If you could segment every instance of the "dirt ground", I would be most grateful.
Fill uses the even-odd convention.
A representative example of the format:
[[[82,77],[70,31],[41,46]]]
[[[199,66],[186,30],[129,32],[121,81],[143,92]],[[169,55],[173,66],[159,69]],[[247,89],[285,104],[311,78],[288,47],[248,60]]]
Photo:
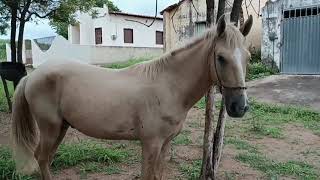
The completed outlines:
[[[320,137],[307,130],[303,126],[289,124],[284,129],[284,138],[279,139],[267,137],[257,139],[253,138],[247,140],[249,143],[261,148],[262,152],[269,158],[279,161],[286,161],[295,160],[304,161],[315,166],[320,172],[320,167],[319,154],[305,153],[307,151],[316,151],[319,153],[320,141]],[[175,180],[180,179],[189,179],[181,171],[179,167],[184,164],[192,164],[193,161],[201,159],[202,155],[202,140],[204,125],[204,111],[200,109],[194,108],[189,113],[183,131],[191,132],[189,136],[191,142],[186,145],[173,145],[165,175],[165,179]],[[231,179],[244,180],[267,179],[265,175],[261,172],[252,168],[248,165],[240,162],[235,158],[242,150],[237,149],[233,144],[225,144],[219,174],[219,179]],[[54,179],[61,180],[68,180],[87,179],[91,180],[104,179],[116,180],[139,179],[140,169],[140,162],[130,163],[131,164],[122,163],[118,165],[122,170],[120,174],[107,175],[102,173],[89,173],[83,178],[78,167],[63,170],[54,174]],[[4,113],[0,113],[1,126],[0,133],[0,145],[8,145],[9,127],[9,114]],[[70,128],[64,141],[76,141],[89,138]],[[231,129],[227,127],[237,128],[240,122],[236,120],[229,119],[227,125],[226,134],[237,129]],[[140,154],[139,144],[126,141],[116,141],[135,148]],[[282,177],[279,179],[297,179],[294,177]],[[238,137],[244,136],[239,132]]]
[[[293,105],[306,106],[320,112],[320,76],[306,76],[284,75],[274,75],[261,80],[252,81],[248,83],[248,96],[253,97],[261,101],[272,103],[289,104]]]

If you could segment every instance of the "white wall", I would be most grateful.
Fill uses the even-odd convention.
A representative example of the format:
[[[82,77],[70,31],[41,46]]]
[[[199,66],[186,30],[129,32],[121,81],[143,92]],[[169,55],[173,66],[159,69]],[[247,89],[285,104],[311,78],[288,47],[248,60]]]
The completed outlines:
[[[60,36],[57,36],[53,42],[49,50],[45,51],[40,50],[36,43],[32,41],[33,66],[36,67],[47,61],[75,61],[88,64],[105,64],[117,62],[125,61],[131,58],[146,57],[150,58],[161,55],[163,51],[162,48],[157,48],[121,47],[96,46],[88,45],[84,45],[70,44],[67,40]]]
[[[147,18],[137,17],[122,15],[109,14],[107,8],[95,8],[99,12],[97,18],[92,18],[89,14],[85,13],[78,13],[77,18],[79,22],[80,30],[80,45],[95,45],[95,28],[102,28],[102,44],[97,46],[115,46],[138,47],[158,47],[162,48],[164,45],[156,45],[156,31],[163,31],[163,21],[158,19],[154,23],[150,28],[146,26],[137,22],[128,21],[125,19],[133,20],[149,24],[153,21],[153,18]],[[124,28],[133,29],[133,43],[124,43]],[[76,36],[76,32],[74,32],[72,27],[69,27],[69,41],[73,43],[73,44],[77,44],[73,39],[74,36]],[[114,40],[110,37],[115,34],[117,38]]]
[[[6,53],[7,61],[10,62],[11,62],[11,49],[10,44],[7,43],[6,46]],[[22,59],[24,64],[26,61],[25,46],[24,44],[23,44]]]
[[[80,44],[80,27],[77,23],[77,25],[71,26],[68,27],[68,38],[70,43],[75,44]]]

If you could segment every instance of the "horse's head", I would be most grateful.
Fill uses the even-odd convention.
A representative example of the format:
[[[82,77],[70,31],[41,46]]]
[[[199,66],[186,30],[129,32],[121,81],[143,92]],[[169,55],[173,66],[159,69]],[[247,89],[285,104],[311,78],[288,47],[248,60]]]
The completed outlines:
[[[250,58],[250,54],[245,43],[245,36],[247,36],[252,26],[252,15],[249,18],[240,29],[231,24],[226,24],[224,17],[220,18],[218,22],[216,31],[215,40],[213,46],[214,50],[213,62],[211,62],[211,75],[216,85],[220,86],[222,93],[224,97],[227,111],[228,115],[232,117],[243,117],[249,108],[247,96],[246,91],[246,86],[245,82],[246,68],[247,64]]]

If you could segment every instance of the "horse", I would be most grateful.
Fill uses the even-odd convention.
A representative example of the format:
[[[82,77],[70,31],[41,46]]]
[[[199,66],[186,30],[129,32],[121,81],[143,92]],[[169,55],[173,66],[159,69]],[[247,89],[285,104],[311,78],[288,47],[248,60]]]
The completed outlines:
[[[245,40],[252,26],[252,16],[239,29],[231,23],[227,23],[224,17],[219,19],[217,25],[210,27],[204,35],[184,46],[171,51],[158,58],[118,70],[108,69],[96,66],[72,62],[50,62],[43,64],[28,75],[21,79],[14,94],[12,118],[12,141],[17,170],[24,173],[34,167],[38,169],[43,180],[51,180],[50,167],[57,149],[70,126],[88,136],[101,139],[118,140],[140,140],[142,146],[141,179],[146,180],[157,180],[163,178],[165,153],[171,140],[178,135],[182,128],[188,112],[204,95],[213,84],[221,87],[228,115],[237,118],[244,116],[249,107],[245,83],[246,66],[250,58],[250,53],[246,45]]]

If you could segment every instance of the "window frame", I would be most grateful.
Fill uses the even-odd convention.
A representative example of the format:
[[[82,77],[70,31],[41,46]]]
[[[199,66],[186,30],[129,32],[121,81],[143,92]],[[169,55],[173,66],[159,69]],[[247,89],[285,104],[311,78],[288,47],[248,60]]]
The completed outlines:
[[[132,28],[124,28],[123,31],[124,35],[123,36],[125,45],[126,44],[133,44],[134,43],[134,39],[133,30]],[[129,31],[131,32],[131,38],[130,39],[126,39],[128,38],[126,34],[126,32],[130,32]]]
[[[155,33],[156,36],[155,38],[156,38],[156,45],[164,45],[164,39],[163,39],[163,31],[156,31],[156,33]],[[161,38],[160,39],[158,39],[158,33],[161,33]],[[161,42],[157,41],[160,40]],[[160,39],[161,39],[161,40]]]
[[[95,45],[101,45],[103,42],[103,32],[102,27],[96,27],[95,30]],[[98,37],[98,35],[97,31],[98,32],[102,33],[100,34],[100,38]],[[101,41],[98,41],[98,38],[99,38],[99,40]]]

